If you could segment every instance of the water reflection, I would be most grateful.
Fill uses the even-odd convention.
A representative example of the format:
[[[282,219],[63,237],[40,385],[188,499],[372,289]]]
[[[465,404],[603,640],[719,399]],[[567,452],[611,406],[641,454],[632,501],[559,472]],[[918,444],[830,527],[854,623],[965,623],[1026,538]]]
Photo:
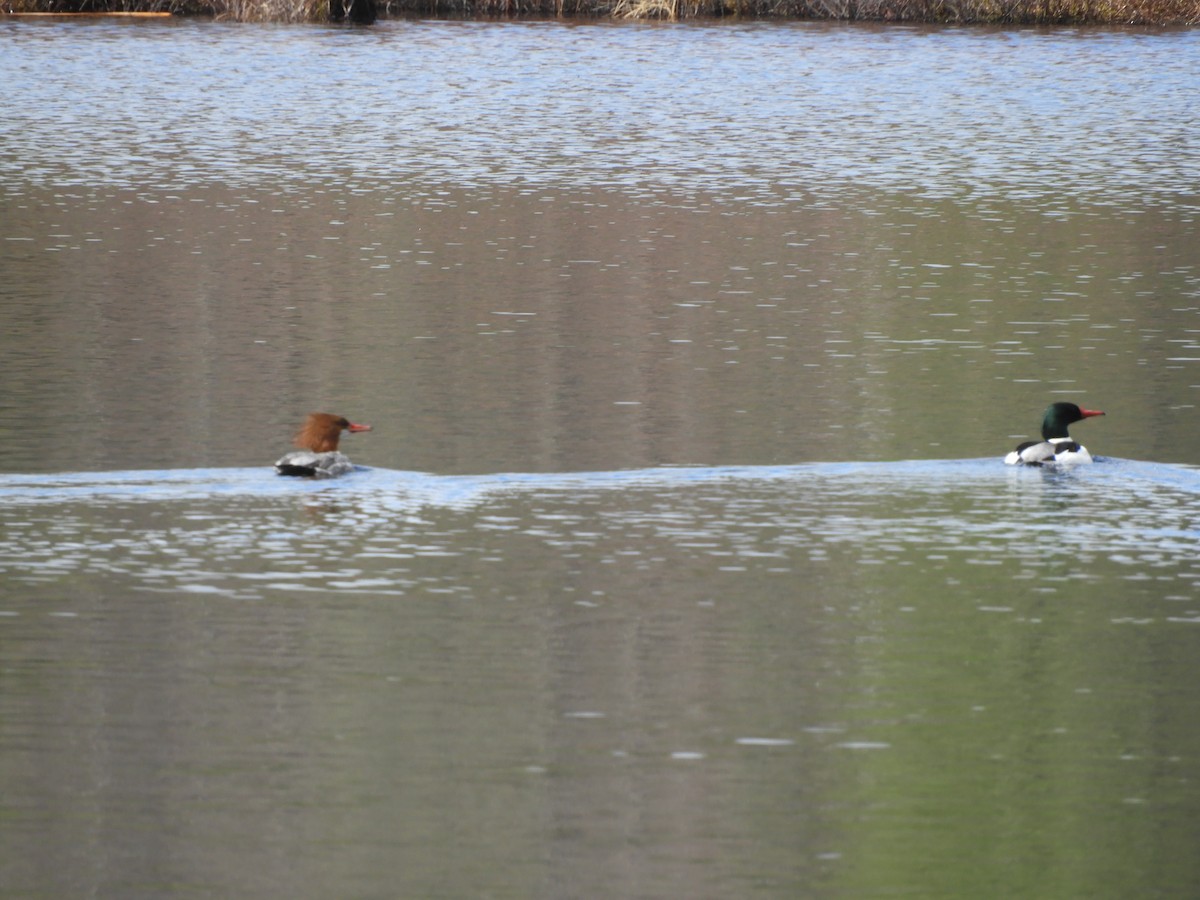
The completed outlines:
[[[831,560],[891,569],[917,554],[924,566],[1021,564],[1017,580],[1039,579],[1034,591],[1054,591],[1058,578],[1039,574],[1069,561],[1072,578],[1099,579],[1123,568],[1181,579],[1185,591],[1194,577],[1199,482],[1194,469],[1116,460],[1060,472],[1006,468],[993,459],[875,464],[828,464],[781,467],[675,468],[604,473],[454,477],[368,468],[329,486],[274,477],[265,469],[106,473],[45,476],[4,476],[0,496],[11,508],[5,557],[10,577],[33,582],[74,574],[131,576],[141,588],[219,593],[248,600],[303,590],[372,595],[436,590],[436,582],[412,579],[412,567],[435,560],[454,560],[444,574],[449,592],[470,592],[461,567],[501,562],[516,544],[534,552],[649,570],[705,560],[722,573],[762,568],[779,575]]]
[[[30,471],[248,465],[278,458],[297,419],[316,404],[370,418],[378,431],[354,453],[365,464],[445,472],[634,468],[657,465],[976,457],[1004,452],[1035,430],[1048,399],[1062,397],[1109,410],[1088,445],[1101,454],[1169,462],[1200,461],[1194,427],[1198,273],[1189,263],[1196,234],[1175,212],[1148,210],[1135,225],[1112,219],[1047,229],[1039,214],[1006,205],[1001,223],[974,222],[943,202],[918,226],[904,198],[875,197],[877,215],[796,209],[738,222],[736,209],[648,207],[621,197],[527,197],[503,189],[482,197],[450,191],[453,209],[409,203],[403,194],[314,198],[310,203],[214,190],[154,202],[118,194],[114,205],[68,202],[48,216],[41,190],[11,209],[5,225],[33,239],[7,242],[8,307],[20,325],[0,336],[13,405],[0,412],[9,431],[9,468]],[[58,214],[71,217],[78,248],[41,243],[63,229]],[[1027,248],[1030,237],[1064,242],[1051,256]]]
[[[0,884],[35,895],[542,897],[1186,896],[1196,883],[1198,486],[1200,437],[1193,424],[1200,357],[1193,98],[1199,33],[846,27],[399,23],[363,30],[0,21],[0,42],[15,84],[0,120],[1,466],[0,485]],[[377,428],[352,454],[368,468],[337,484],[312,486],[270,474],[299,416],[318,407],[363,416]],[[998,461],[1060,395],[1108,410],[1086,441],[1105,462],[1069,473],[1008,470]]]
[[[932,197],[967,198],[973,207],[998,197],[1043,207],[1047,214],[1071,215],[1062,198],[1097,199],[1136,212],[1148,198],[1194,196],[1200,173],[1192,153],[1190,93],[1199,45],[1190,30],[1126,33],[1106,30],[1010,31],[768,23],[687,24],[387,22],[365,34],[306,27],[253,29],[188,22],[70,25],[8,22],[4,37],[14,78],[32,85],[51,78],[78,90],[101,57],[123,92],[95,91],[88,104],[50,88],[37,104],[17,104],[2,123],[5,180],[67,186],[115,185],[180,190],[201,181],[249,186],[269,181],[304,195],[311,179],[332,180],[346,191],[372,190],[379,176],[433,187],[514,184],[655,193],[713,192],[776,204],[814,197],[838,202],[853,184]],[[152,85],[139,77],[149,64],[157,74]]]
[[[0,185],[3,191],[0,302],[15,325],[0,336],[9,406],[1,409],[10,471],[250,465],[280,455],[279,436],[314,403],[361,410],[383,423],[366,463],[458,473],[984,456],[1002,451],[1054,394],[1109,408],[1102,454],[1170,462],[1200,462],[1192,415],[1197,387],[1196,155],[1188,149],[1197,41],[1194,32],[1018,31],[730,24],[709,27],[391,22],[365,34],[317,28],[248,28],[196,23],[5,23],[0,33],[13,74],[26,86],[0,121]],[[99,66],[124,90],[92,89]]]
[[[211,892],[284,885],[297,896],[321,896],[354,882],[427,897],[474,893],[483,885],[521,896],[680,896],[737,895],[769,878],[771,895],[877,893],[901,885],[1022,884],[1044,877],[1039,849],[1090,860],[1098,843],[1124,855],[1125,875],[1170,888],[1193,878],[1191,801],[1179,802],[1194,777],[1193,657],[1200,572],[1200,476],[1195,469],[1112,460],[1064,474],[1012,469],[992,460],[448,477],[370,468],[334,484],[303,483],[249,468],[0,477],[7,691],[0,700],[7,804],[6,845],[22,850],[9,883],[127,892],[148,878],[190,883]],[[122,865],[113,872],[58,866],[38,851],[52,821],[57,845],[85,845]],[[1137,842],[1150,816],[1178,837],[1169,865]],[[1002,869],[978,849],[983,837],[1004,849]],[[991,821],[991,813],[1023,820],[1017,832]],[[1085,811],[1064,831],[1062,809]]]

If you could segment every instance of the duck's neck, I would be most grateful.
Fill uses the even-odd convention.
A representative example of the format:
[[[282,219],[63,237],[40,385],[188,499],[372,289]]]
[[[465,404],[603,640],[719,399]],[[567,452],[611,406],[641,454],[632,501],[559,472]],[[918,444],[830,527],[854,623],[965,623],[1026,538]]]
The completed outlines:
[[[296,447],[318,453],[334,451],[338,450],[341,429],[333,426],[329,423],[317,418],[310,418],[296,435],[294,443]]]
[[[1043,422],[1042,431],[1043,439],[1047,440],[1062,439],[1069,438],[1068,425],[1057,417],[1052,415],[1047,415]]]
[[[331,436],[327,435],[323,436],[313,444],[312,449],[318,453],[338,451],[340,434],[334,434]]]

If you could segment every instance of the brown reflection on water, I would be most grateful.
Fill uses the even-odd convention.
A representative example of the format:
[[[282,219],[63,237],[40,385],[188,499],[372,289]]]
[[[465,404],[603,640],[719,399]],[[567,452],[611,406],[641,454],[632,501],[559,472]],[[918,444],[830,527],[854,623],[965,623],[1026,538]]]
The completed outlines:
[[[892,196],[848,197],[846,205],[761,205],[700,197],[545,190],[405,192],[384,184],[369,190],[292,195],[207,189],[188,193],[26,191],[6,199],[3,303],[11,324],[0,338],[6,392],[7,470],[28,471],[258,464],[274,459],[301,414],[320,407],[371,421],[376,431],[348,442],[356,460],[373,465],[445,472],[598,469],[664,465],[992,456],[1035,429],[1046,401],[1063,397],[1107,409],[1110,417],[1087,429],[1093,453],[1181,462],[1200,460],[1190,417],[1200,383],[1200,325],[1193,225],[1168,210],[1050,215],[992,201],[979,208]]]
[[[689,540],[658,537],[635,517],[656,503],[653,492],[609,496],[531,499],[461,513],[433,510],[367,528],[354,526],[355,504],[329,508],[315,531],[310,508],[247,503],[72,507],[36,528],[93,538],[88,577],[78,593],[54,578],[26,579],[5,604],[8,696],[23,697],[5,715],[7,804],[25,811],[5,828],[11,845],[26,850],[6,868],[14,884],[120,893],[157,880],[219,895],[236,888],[265,895],[373,892],[385,883],[402,896],[464,896],[490,885],[519,896],[711,896],[743,893],[767,872],[781,890],[815,883],[825,868],[820,852],[843,846],[843,817],[829,801],[846,759],[832,747],[842,733],[855,667],[846,655],[863,623],[840,603],[856,594],[855,579],[760,556],[739,559],[715,532]],[[358,571],[381,576],[396,563],[412,571],[406,590],[344,589]],[[708,497],[659,512],[686,523],[721,516],[723,500]],[[36,847],[79,848],[79,863],[66,866]],[[148,548],[137,557],[103,545],[113,536]],[[247,598],[225,588],[242,576],[266,596]],[[253,541],[249,549],[230,540],[240,529]],[[161,566],[167,583],[157,586],[149,571]]]

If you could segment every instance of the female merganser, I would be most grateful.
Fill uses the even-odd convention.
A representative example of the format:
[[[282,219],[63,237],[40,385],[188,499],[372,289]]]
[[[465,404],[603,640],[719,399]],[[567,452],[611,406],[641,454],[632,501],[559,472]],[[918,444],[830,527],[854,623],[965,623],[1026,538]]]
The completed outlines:
[[[302,449],[286,454],[274,464],[279,475],[325,478],[340,476],[354,470],[355,466],[346,456],[338,451],[338,443],[343,430],[353,433],[371,431],[371,426],[353,423],[343,417],[325,413],[311,413],[294,438],[294,445]]]
[[[1040,442],[1024,442],[1006,456],[1004,462],[1010,465],[1028,465],[1089,463],[1093,460],[1087,449],[1072,439],[1068,433],[1068,426],[1089,417],[1106,415],[1101,411],[1082,409],[1073,403],[1057,402],[1048,407],[1045,413],[1041,431],[1044,440]]]

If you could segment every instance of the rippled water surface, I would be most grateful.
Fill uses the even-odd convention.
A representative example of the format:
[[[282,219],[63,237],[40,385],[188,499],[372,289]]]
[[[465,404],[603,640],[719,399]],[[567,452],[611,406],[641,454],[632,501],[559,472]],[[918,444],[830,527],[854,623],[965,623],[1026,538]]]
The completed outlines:
[[[789,24],[382,23],[372,29],[0,20],[0,53],[11,83],[0,117],[0,897],[1191,897],[1200,892],[1200,692],[1194,670],[1200,655],[1200,278],[1197,231],[1200,42],[1197,31],[921,29]],[[329,484],[277,478],[270,469],[304,412],[325,408],[375,425],[342,444],[362,468]],[[1106,410],[1074,428],[1100,461],[1068,471],[1005,468],[1002,453],[1033,435],[1053,399]]]
[[[353,892],[409,895],[712,896],[885,893],[907,885],[928,896],[1003,893],[1124,896],[1148,882],[1181,895],[1195,883],[1193,802],[1199,769],[1194,661],[1200,634],[1200,474],[1190,468],[1110,460],[1066,473],[1006,469],[993,460],[450,477],[369,468],[329,486],[280,479],[258,468],[0,478],[6,679],[3,699],[9,883],[126,894],[159,879],[217,896],[239,891],[311,896]],[[48,838],[81,861],[72,868],[41,852]],[[1062,867],[1045,868],[1048,847]]]
[[[315,178],[352,190],[379,179],[415,179],[427,186],[521,184],[563,187],[736,192],[776,200],[796,195],[837,199],[851,185],[953,197],[1013,196],[1053,205],[1064,195],[1118,205],[1195,194],[1200,179],[1194,99],[1199,40],[1194,32],[1009,31],[775,23],[713,26],[390,22],[368,31],[199,25],[96,25],[80,28],[4,23],[11,78],[87,86],[102,60],[110,90],[43,95],[4,116],[5,174],[67,186],[183,187],[214,180],[246,186],[269,180],[306,193]],[[72,154],[48,153],[48,149],[87,136]]]

